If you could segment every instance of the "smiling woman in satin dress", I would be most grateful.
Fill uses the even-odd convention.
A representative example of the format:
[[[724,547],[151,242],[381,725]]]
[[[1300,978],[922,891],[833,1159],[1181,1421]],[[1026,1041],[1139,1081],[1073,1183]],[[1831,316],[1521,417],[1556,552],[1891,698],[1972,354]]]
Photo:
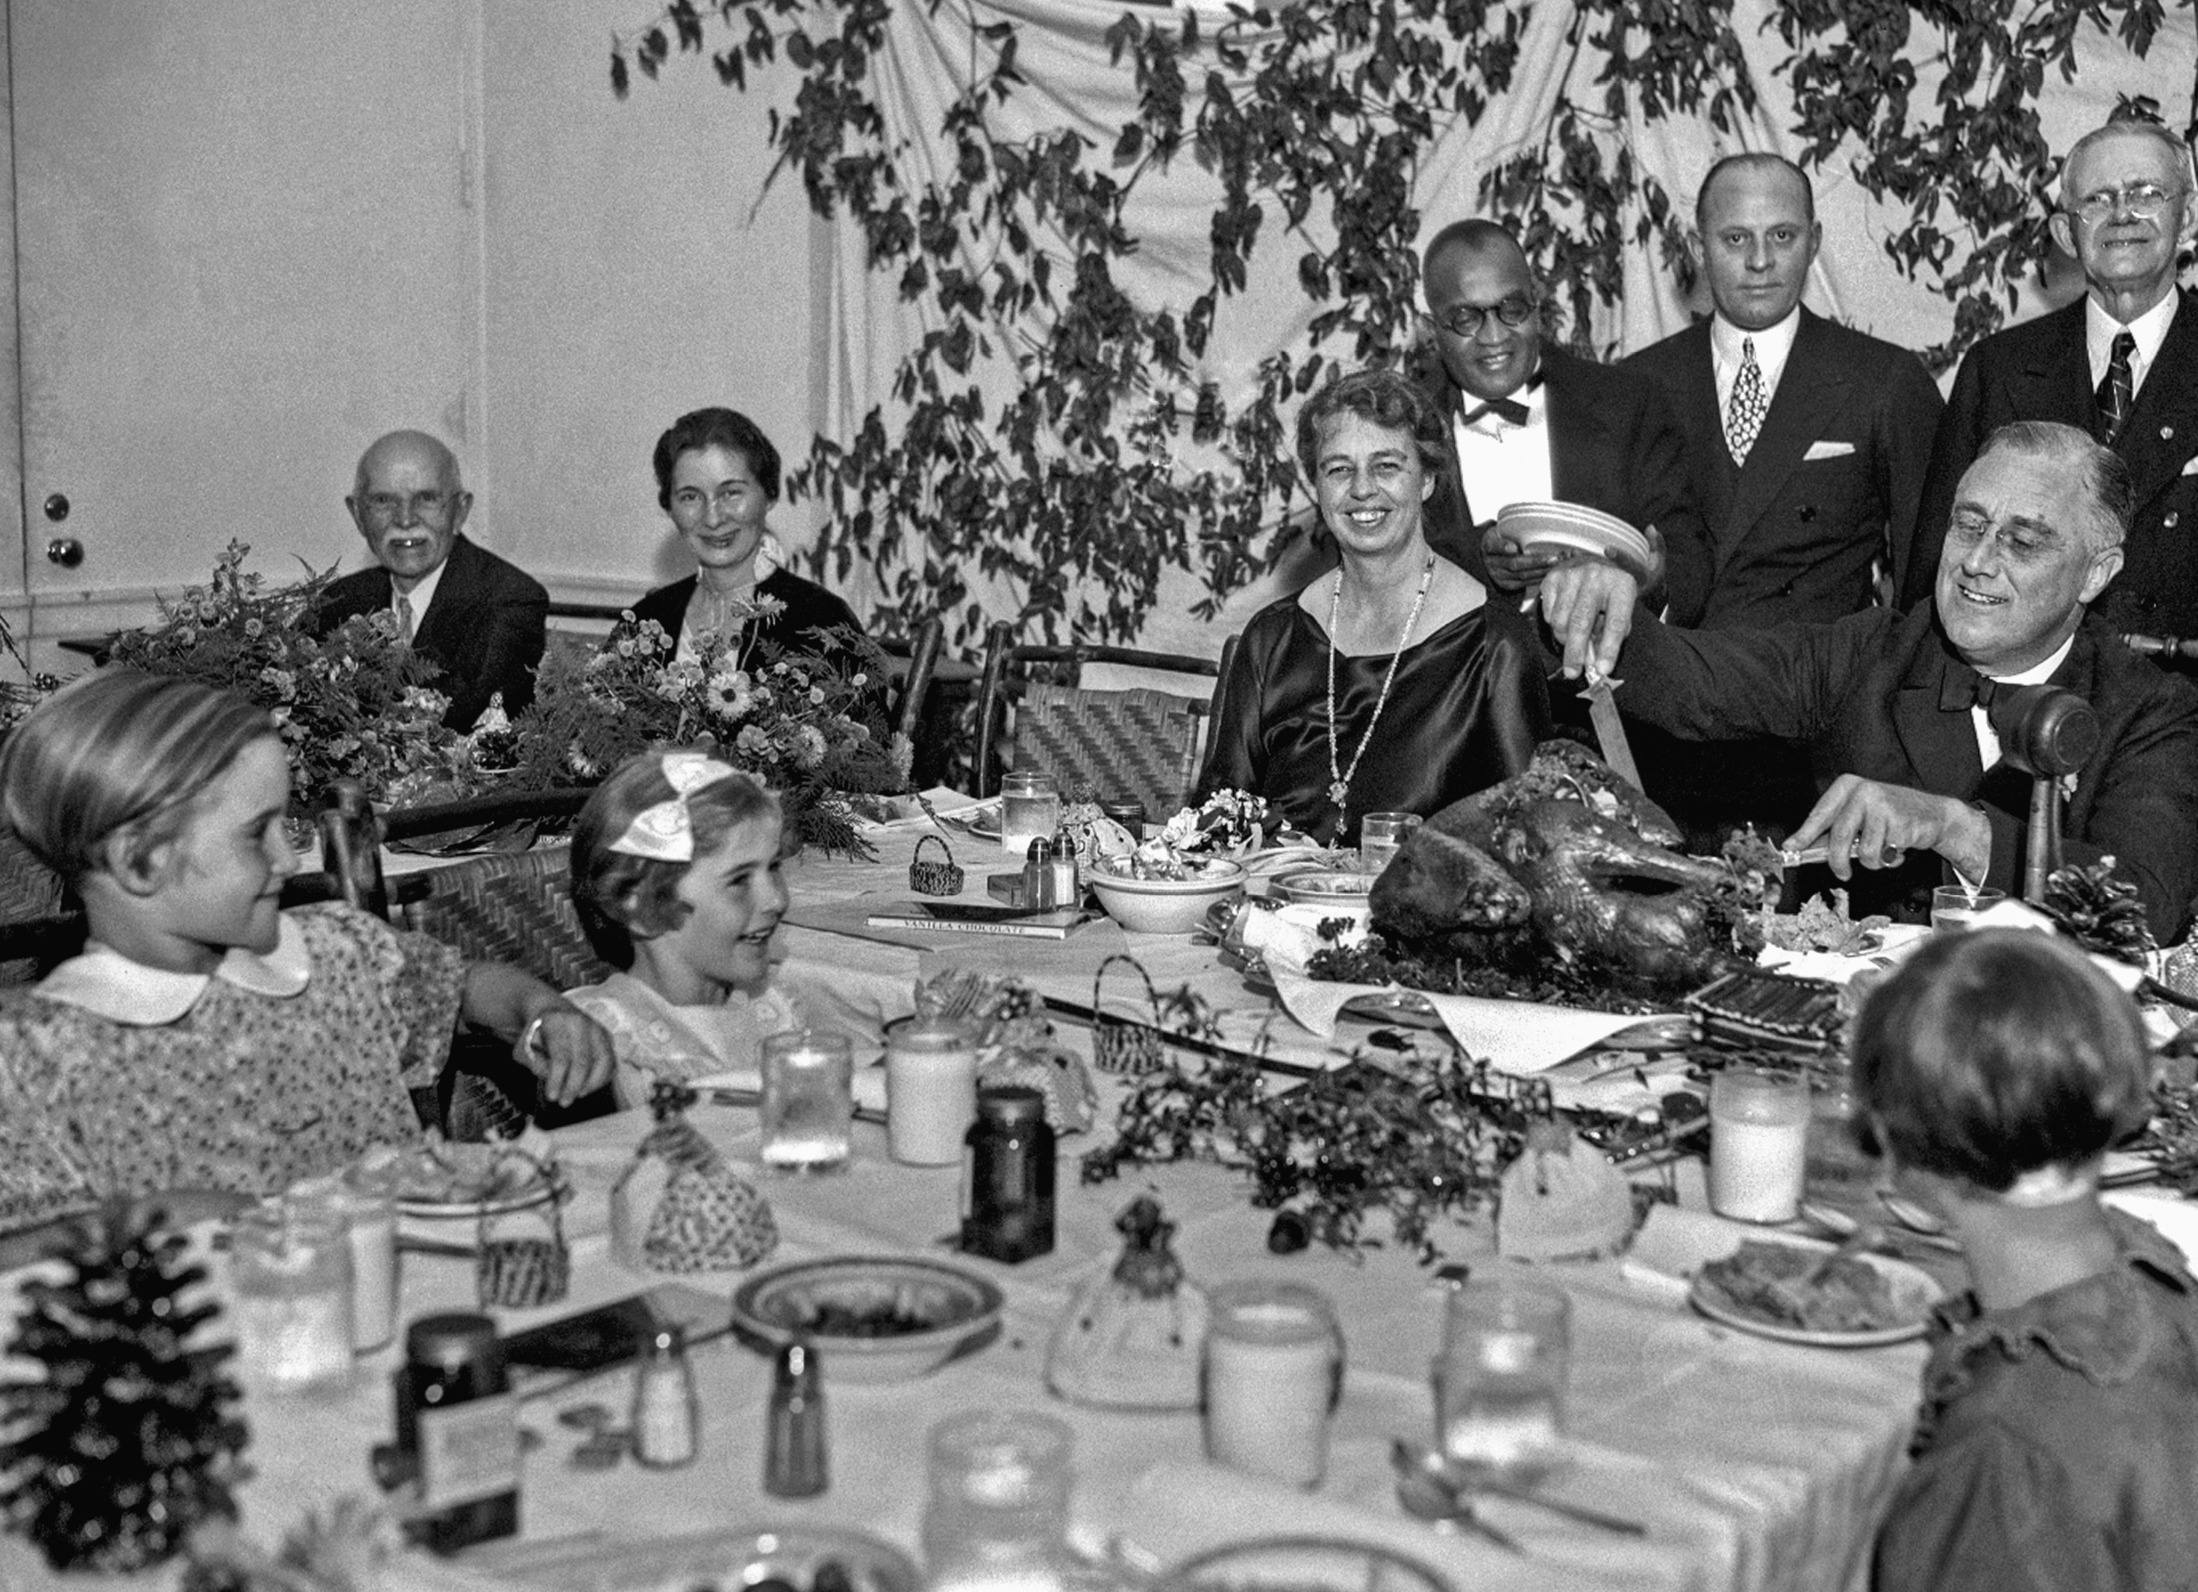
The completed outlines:
[[[1358,821],[1372,811],[1427,814],[1524,769],[1550,724],[1538,642],[1528,619],[1428,546],[1421,517],[1441,460],[1443,418],[1411,382],[1393,371],[1364,371],[1340,378],[1311,397],[1297,418],[1298,452],[1322,518],[1340,553],[1340,566],[1254,616],[1244,632],[1214,725],[1197,792],[1238,787],[1266,797],[1273,812],[1323,843],[1354,844]]]

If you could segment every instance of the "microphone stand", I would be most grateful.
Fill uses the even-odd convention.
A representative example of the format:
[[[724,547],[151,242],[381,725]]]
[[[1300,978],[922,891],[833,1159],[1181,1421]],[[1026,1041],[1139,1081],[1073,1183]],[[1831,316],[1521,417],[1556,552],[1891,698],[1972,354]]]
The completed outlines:
[[[2097,715],[2088,702],[2064,688],[2044,684],[1999,689],[1986,710],[2000,742],[2004,761],[2033,778],[2025,850],[2023,899],[2034,905],[2043,905],[2047,878],[2062,864],[2062,777],[2079,772],[2097,750],[2100,734]]]

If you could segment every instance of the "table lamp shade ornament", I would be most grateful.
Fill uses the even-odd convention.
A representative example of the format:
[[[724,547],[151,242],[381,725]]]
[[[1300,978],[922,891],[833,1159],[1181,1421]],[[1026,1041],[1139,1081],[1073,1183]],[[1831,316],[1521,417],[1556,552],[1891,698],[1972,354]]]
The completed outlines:
[[[631,1270],[684,1275],[746,1269],[773,1253],[779,1236],[773,1208],[756,1187],[740,1175],[690,1122],[685,1113],[697,1097],[694,1091],[661,1081],[651,1089],[651,1108],[655,1121],[611,1192],[612,1253]]]
[[[113,1573],[137,1571],[175,1556],[200,1524],[215,1517],[234,1518],[247,1431],[238,1411],[241,1393],[225,1367],[234,1350],[204,1340],[220,1309],[204,1299],[205,1269],[184,1259],[185,1240],[150,1206],[119,1199],[76,1221],[59,1255],[65,1276],[27,1281],[7,1349],[14,1365],[1,1390],[0,1507],[10,1528],[26,1535],[53,1569]]]
[[[737,775],[732,766],[701,752],[674,751],[661,754],[661,772],[676,794],[639,812],[607,849],[620,854],[675,863],[688,863],[694,860],[693,824],[686,799],[697,791]]]
[[[1188,1279],[1171,1243],[1175,1229],[1151,1195],[1140,1195],[1117,1216],[1114,1225],[1124,1236],[1123,1250],[1109,1270],[1084,1282],[1058,1321],[1047,1354],[1046,1379],[1050,1391],[1073,1402],[1109,1409],[1194,1410],[1200,1403],[1200,1364],[1210,1311],[1205,1291]]]
[[[1533,1122],[1527,1129],[1526,1148],[1503,1173],[1495,1233],[1498,1253],[1508,1259],[1533,1262],[1616,1255],[1631,1238],[1635,1224],[1631,1186],[1604,1154],[1582,1143],[1569,1125],[1553,1119]]]

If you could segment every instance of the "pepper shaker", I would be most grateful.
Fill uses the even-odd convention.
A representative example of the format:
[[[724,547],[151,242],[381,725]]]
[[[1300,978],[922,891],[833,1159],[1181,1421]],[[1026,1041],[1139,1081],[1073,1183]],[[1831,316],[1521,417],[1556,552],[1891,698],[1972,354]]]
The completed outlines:
[[[1041,836],[1031,840],[1022,873],[1020,908],[1033,911],[1050,909],[1060,904],[1055,898],[1055,884],[1053,868],[1053,849],[1050,840]]]
[[[823,1393],[814,1351],[803,1341],[783,1345],[777,1355],[767,1421],[764,1490],[777,1497],[799,1498],[820,1495],[828,1486],[828,1462]]]

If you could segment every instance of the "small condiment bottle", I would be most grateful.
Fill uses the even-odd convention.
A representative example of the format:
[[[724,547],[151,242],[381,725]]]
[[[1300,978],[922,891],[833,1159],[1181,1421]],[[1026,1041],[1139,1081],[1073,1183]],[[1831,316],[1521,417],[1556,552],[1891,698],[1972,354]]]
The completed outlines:
[[[1030,842],[1022,874],[1020,907],[1025,910],[1046,910],[1061,904],[1056,898],[1052,843],[1044,837],[1037,837]]]
[[[698,1452],[699,1413],[692,1371],[685,1350],[683,1328],[673,1325],[657,1329],[637,1370],[630,1426],[635,1457],[643,1465],[664,1470],[690,1464]]]
[[[1073,907],[1081,904],[1083,893],[1079,856],[1073,835],[1065,827],[1057,831],[1053,842],[1052,871],[1053,905],[1060,907]]]
[[[1051,1252],[1055,1242],[1055,1141],[1044,1115],[1044,1096],[1036,1088],[1000,1086],[979,1090],[977,1120],[965,1136],[964,1179],[960,1246],[965,1252],[1012,1264]]]
[[[775,1496],[794,1498],[815,1496],[825,1491],[828,1484],[828,1460],[823,1391],[814,1352],[804,1341],[783,1345],[777,1354],[767,1420],[764,1490]]]
[[[406,1364],[398,1384],[396,1419],[398,1449],[416,1462],[422,1515],[411,1525],[436,1552],[449,1553],[472,1543],[517,1534],[520,1445],[516,1406],[509,1392],[501,1344],[492,1319],[473,1313],[445,1313],[413,1321],[406,1334]]]

